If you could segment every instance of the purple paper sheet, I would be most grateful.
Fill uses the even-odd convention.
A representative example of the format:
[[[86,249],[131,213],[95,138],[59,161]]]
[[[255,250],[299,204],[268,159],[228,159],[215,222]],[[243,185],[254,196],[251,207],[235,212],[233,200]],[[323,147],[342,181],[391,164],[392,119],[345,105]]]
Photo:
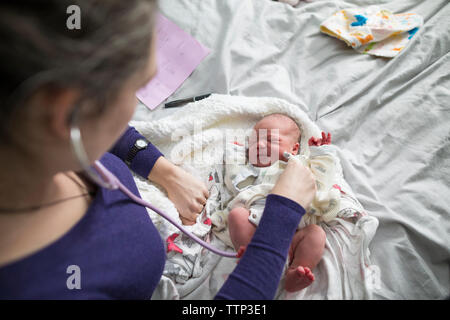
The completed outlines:
[[[201,44],[195,39],[175,24],[162,15],[158,13],[157,22],[157,62],[158,70],[156,76],[145,86],[137,91],[136,95],[140,101],[152,110],[166,99],[184,82],[200,63],[211,51]]]

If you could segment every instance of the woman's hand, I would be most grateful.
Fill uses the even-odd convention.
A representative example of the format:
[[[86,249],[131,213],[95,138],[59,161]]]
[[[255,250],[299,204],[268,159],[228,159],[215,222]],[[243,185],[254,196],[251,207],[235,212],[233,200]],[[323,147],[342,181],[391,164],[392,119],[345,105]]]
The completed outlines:
[[[156,162],[149,175],[148,179],[159,184],[165,189],[168,194],[169,199],[173,202],[179,213],[182,224],[189,225],[195,224],[197,216],[203,209],[209,194],[204,183],[199,180],[181,168],[173,164],[162,156]]]
[[[296,158],[292,158],[288,163],[283,173],[281,174],[271,192],[271,193],[280,195],[299,203],[306,211],[314,198],[316,191],[316,186],[314,177],[310,170],[306,167]]]

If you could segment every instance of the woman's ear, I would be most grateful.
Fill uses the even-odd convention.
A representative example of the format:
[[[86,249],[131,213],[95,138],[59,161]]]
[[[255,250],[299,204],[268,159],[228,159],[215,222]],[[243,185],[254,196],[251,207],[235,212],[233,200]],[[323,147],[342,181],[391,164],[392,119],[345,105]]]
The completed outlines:
[[[299,142],[296,142],[293,147],[291,151],[291,154],[295,155],[299,153],[299,150],[300,146]]]
[[[54,89],[53,91],[45,93],[45,104],[44,108],[46,109],[46,125],[50,134],[54,137],[66,140],[70,138],[70,118],[73,111],[76,107],[76,103],[79,95],[78,91],[69,89]]]

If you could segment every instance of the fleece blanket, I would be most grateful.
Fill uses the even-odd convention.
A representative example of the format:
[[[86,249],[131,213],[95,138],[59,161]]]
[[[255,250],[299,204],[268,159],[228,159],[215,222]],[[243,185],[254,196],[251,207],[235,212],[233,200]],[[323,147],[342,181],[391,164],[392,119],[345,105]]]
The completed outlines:
[[[243,132],[252,128],[255,123],[264,116],[273,113],[283,113],[293,118],[302,127],[301,154],[309,156],[308,139],[313,136],[318,137],[321,131],[307,115],[303,104],[293,105],[284,100],[276,98],[231,96],[214,94],[210,98],[187,105],[180,111],[158,121],[133,121],[129,123],[161,149],[167,158],[208,183],[223,160],[222,147],[223,142],[233,138],[239,130]],[[325,296],[338,299],[359,299],[370,298],[379,285],[380,269],[375,265],[371,264],[369,246],[378,226],[378,221],[366,212],[356,198],[352,190],[345,180],[344,166],[340,165],[342,178],[341,185],[345,204],[335,220],[319,223],[326,233],[327,238],[324,256],[314,271],[316,279],[312,285],[300,292],[287,294],[283,289],[283,279],[277,294],[277,299],[319,299]],[[156,214],[149,210],[149,214],[166,242],[168,251],[168,257],[163,277],[153,299],[212,299],[235,266],[237,260],[220,257],[199,247],[195,249],[195,244]],[[179,220],[177,211],[164,192],[157,186],[135,175],[135,180],[142,196],[174,217]],[[203,214],[198,217],[196,225],[189,227],[196,234],[204,236],[214,245],[226,250],[233,251],[205,227],[205,221],[209,218]],[[173,250],[174,244],[189,251],[181,258],[180,252]],[[219,179],[214,179],[217,189],[208,184],[210,190],[218,190],[223,182]],[[341,151],[337,147],[333,147],[338,158]],[[212,192],[211,197],[217,200],[217,193]],[[215,206],[210,210],[218,209],[217,201]]]

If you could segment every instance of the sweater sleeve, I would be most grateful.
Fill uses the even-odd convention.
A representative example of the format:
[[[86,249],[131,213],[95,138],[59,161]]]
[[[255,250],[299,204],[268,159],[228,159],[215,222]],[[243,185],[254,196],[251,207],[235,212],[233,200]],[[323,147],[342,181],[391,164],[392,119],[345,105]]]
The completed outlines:
[[[305,214],[305,209],[294,201],[279,195],[269,194],[266,201],[266,206],[257,229],[243,256],[214,299],[257,300],[261,300],[274,299],[277,289],[287,257],[290,244],[301,218]]]
[[[139,174],[143,178],[147,179],[149,174],[158,158],[164,155],[152,144],[150,142],[146,149],[138,152],[132,161],[130,167],[135,173]],[[115,155],[124,161],[125,161],[128,154],[137,139],[144,138],[134,127],[128,126],[127,130],[123,134],[116,143],[109,151],[111,153]]]

